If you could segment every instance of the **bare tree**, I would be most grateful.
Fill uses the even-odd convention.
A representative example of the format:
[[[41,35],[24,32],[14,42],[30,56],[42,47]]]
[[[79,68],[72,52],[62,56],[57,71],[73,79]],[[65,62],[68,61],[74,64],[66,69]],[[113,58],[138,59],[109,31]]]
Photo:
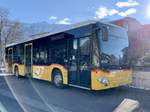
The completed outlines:
[[[6,31],[5,29],[3,33],[3,38],[4,40],[3,39],[4,47],[6,44],[10,44],[16,42],[22,35],[21,24],[18,22],[11,22],[7,27]]]
[[[9,13],[7,9],[0,8],[0,64],[1,66],[2,62],[4,62],[5,53],[4,50],[7,44],[9,44],[13,43],[18,39],[20,38],[22,34],[21,25],[19,22],[15,22],[10,20],[8,14],[9,16]]]

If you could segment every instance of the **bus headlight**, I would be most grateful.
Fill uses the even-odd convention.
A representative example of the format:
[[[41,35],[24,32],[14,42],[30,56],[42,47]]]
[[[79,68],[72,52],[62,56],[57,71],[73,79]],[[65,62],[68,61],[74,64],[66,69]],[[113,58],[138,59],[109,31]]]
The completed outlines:
[[[105,77],[99,77],[97,80],[101,83],[107,86],[109,82],[109,80]]]

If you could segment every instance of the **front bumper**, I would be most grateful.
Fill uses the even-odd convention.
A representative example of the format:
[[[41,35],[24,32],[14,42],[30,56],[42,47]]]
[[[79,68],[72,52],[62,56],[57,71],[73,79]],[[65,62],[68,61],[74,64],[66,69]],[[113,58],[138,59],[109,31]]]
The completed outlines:
[[[91,86],[92,90],[100,90],[112,88],[117,87],[124,85],[127,85],[132,83],[132,71],[130,70],[115,70],[107,72],[100,70],[93,70],[91,76],[91,84],[92,84]],[[104,78],[108,80],[109,81],[104,81],[107,83],[103,83],[100,79],[103,79]]]

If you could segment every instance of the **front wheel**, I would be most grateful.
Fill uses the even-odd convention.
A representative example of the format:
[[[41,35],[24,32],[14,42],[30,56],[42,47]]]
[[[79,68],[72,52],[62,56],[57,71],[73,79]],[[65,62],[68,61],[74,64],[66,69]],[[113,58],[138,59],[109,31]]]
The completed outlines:
[[[53,83],[56,87],[61,88],[63,88],[64,87],[63,82],[63,78],[61,72],[58,70],[54,70],[53,75]]]

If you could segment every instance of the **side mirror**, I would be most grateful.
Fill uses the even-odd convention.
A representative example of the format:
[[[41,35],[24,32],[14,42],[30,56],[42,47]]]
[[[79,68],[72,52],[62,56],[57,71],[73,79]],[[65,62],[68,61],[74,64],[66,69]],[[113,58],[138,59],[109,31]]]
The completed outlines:
[[[108,41],[108,28],[107,27],[103,27],[102,30],[102,40],[104,41]]]

